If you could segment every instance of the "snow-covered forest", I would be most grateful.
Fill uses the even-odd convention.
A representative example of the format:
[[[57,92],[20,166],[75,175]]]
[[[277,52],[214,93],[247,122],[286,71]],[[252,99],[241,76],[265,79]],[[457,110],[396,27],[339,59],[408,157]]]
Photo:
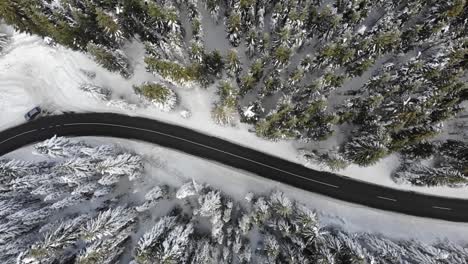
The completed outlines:
[[[338,227],[322,225],[315,210],[289,198],[283,193],[274,189],[267,193],[247,193],[244,199],[231,197],[223,192],[204,183],[191,180],[180,186],[153,183],[147,170],[148,161],[145,157],[113,145],[90,145],[84,141],[55,137],[33,146],[33,153],[41,159],[34,161],[11,159],[0,159],[1,184],[0,188],[0,263],[135,263],[345,263],[468,263],[468,247],[443,240],[431,245],[414,240],[397,240],[371,233],[348,233]]]
[[[109,106],[131,110],[141,106],[151,106],[165,112],[172,111],[179,104],[178,91],[196,87],[216,90],[217,99],[210,107],[212,120],[222,126],[235,126],[240,123],[251,125],[249,129],[259,137],[270,140],[296,140],[307,144],[300,150],[305,159],[331,170],[341,170],[350,165],[371,166],[390,154],[398,154],[402,161],[392,177],[396,182],[427,186],[465,186],[468,182],[466,131],[464,103],[467,99],[468,7],[466,0],[411,0],[407,1],[333,0],[123,0],[109,1],[41,0],[5,0],[0,3],[0,18],[18,31],[40,35],[52,46],[59,45],[75,50],[85,52],[103,67],[128,79],[136,74],[133,56],[124,49],[128,43],[137,41],[143,45],[145,69],[159,78],[157,82],[144,81],[128,88],[141,100],[136,104],[121,98],[111,98],[111,90],[86,82],[79,87],[83,92]],[[8,35],[0,32],[0,54],[9,42]],[[461,129],[451,130],[454,120],[461,124]],[[180,109],[184,118],[192,116],[189,110]],[[85,72],[92,82],[94,72]]]

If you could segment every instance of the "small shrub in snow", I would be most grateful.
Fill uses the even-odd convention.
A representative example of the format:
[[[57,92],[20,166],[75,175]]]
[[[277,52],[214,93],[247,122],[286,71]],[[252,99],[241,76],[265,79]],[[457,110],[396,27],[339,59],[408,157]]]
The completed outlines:
[[[143,212],[153,207],[158,204],[159,200],[163,199],[166,197],[167,193],[167,188],[166,186],[160,187],[161,186],[156,186],[147,192],[144,197],[145,202],[141,205],[136,207],[135,208],[137,212]]]
[[[97,86],[93,84],[86,83],[79,86],[79,89],[85,92],[88,96],[97,100],[103,101],[107,101],[109,100],[111,96],[111,92],[109,89]]]
[[[71,194],[74,195],[79,195],[92,194],[95,190],[99,188],[99,184],[94,182],[90,182],[88,183],[84,183],[79,185],[75,188]]]
[[[236,109],[237,101],[237,90],[228,82],[221,82],[218,88],[218,94],[220,98],[219,102],[215,103],[214,107],[212,111],[212,117],[217,124],[224,125],[232,125],[235,119],[237,112],[237,107]]]
[[[158,203],[156,202],[147,201],[145,202],[141,205],[135,207],[135,211],[139,213],[141,213],[147,211],[153,207]]]
[[[168,194],[166,189],[168,188],[164,187],[157,186],[153,188],[145,194],[145,200],[149,201],[153,201],[157,200],[162,199]]]
[[[80,69],[80,73],[81,72],[90,80],[92,80],[96,78],[96,72],[83,69]]]
[[[44,41],[46,44],[47,45],[53,47],[55,47],[57,44],[52,38],[48,37],[44,37]]]
[[[240,118],[242,122],[251,124],[255,124],[259,121],[261,116],[266,113],[266,112],[263,106],[262,107],[262,103],[259,99],[255,99],[257,100],[251,102],[247,105],[246,106],[238,107]]]
[[[136,110],[137,106],[134,104],[128,103],[127,101],[123,100],[109,100],[106,104],[107,106],[124,110],[128,110],[132,111]]]
[[[94,191],[93,196],[93,197],[98,198],[106,196],[112,193],[113,189],[113,186],[104,186]]]
[[[186,109],[181,111],[179,112],[181,113],[179,113],[181,117],[185,119],[189,119],[192,115],[191,111],[190,111]]]
[[[211,115],[216,124],[227,126],[225,125],[231,125],[234,123],[236,116],[236,109],[224,106],[225,105],[215,105],[212,111]]]
[[[251,203],[254,197],[254,193],[250,192],[246,194],[244,198],[247,202]]]
[[[176,198],[179,199],[183,199],[187,197],[196,195],[202,190],[203,186],[195,182],[197,181],[193,180],[189,182],[188,182],[180,187],[177,191],[176,194]]]
[[[162,111],[167,112],[173,109],[176,105],[177,101],[177,97],[174,91],[167,87],[157,83],[151,83],[147,82],[139,86],[134,86],[134,89],[137,94],[141,96],[144,100],[148,101],[153,105]]]
[[[305,151],[301,151],[305,159],[309,162],[316,163],[322,167],[326,167],[333,171],[337,171],[345,169],[350,163],[339,153],[337,149],[331,149],[326,152],[322,153],[315,150],[309,152]]]

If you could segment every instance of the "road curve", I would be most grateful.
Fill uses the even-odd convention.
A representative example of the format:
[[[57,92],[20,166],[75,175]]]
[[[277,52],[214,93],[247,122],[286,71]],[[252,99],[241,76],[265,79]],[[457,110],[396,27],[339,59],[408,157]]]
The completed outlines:
[[[419,193],[404,191],[355,180],[331,173],[312,170],[301,165],[217,138],[213,137],[182,127],[144,118],[108,113],[88,113],[84,114],[71,114],[43,117],[31,122],[0,132],[0,156],[19,148],[55,136],[101,136],[134,139],[152,143],[184,152],[192,155],[211,160],[256,174],[263,177],[337,199],[379,209],[412,215],[458,222],[468,222],[468,200],[427,195]]]

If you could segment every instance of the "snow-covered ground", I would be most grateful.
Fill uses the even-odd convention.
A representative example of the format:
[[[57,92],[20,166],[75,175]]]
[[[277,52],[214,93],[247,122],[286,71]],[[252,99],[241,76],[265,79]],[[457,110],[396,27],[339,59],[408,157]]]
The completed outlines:
[[[199,158],[151,144],[128,140],[91,137],[84,137],[77,140],[83,140],[91,145],[102,145],[113,144],[142,156],[151,166],[147,167],[148,175],[153,175],[154,180],[159,183],[167,184],[171,186],[180,186],[189,180],[193,179],[201,183],[207,183],[217,189],[221,190],[237,200],[242,200],[250,191],[258,194],[267,193],[274,189],[282,191],[288,196],[306,205],[311,208],[315,208],[319,214],[322,225],[336,225],[349,232],[357,232],[378,233],[394,239],[417,239],[427,243],[435,242],[446,239],[456,243],[464,243],[468,241],[468,224],[463,224],[417,217],[383,211],[336,200],[320,195],[308,192],[273,181],[269,180],[213,162],[207,161]],[[32,147],[25,147],[7,155],[6,158],[15,158],[23,160],[32,160],[37,161],[41,160],[41,156],[32,155]]]
[[[25,122],[22,115],[37,104],[50,111],[103,112],[114,112],[147,117],[173,123],[190,128],[225,139],[299,163],[304,163],[297,152],[300,143],[290,141],[272,142],[258,138],[255,134],[248,131],[252,127],[239,123],[233,127],[225,127],[215,124],[211,118],[211,109],[216,98],[214,87],[206,89],[198,87],[187,89],[173,87],[179,99],[179,106],[172,112],[163,112],[151,107],[137,107],[133,110],[123,109],[113,106],[108,106],[105,102],[89,97],[86,93],[79,89],[80,85],[89,83],[109,89],[112,93],[112,100],[124,100],[135,105],[139,103],[139,99],[131,86],[141,84],[146,81],[154,81],[158,78],[147,72],[143,61],[144,53],[143,45],[137,41],[127,45],[126,52],[129,57],[135,70],[134,76],[128,80],[115,73],[108,72],[98,65],[87,55],[60,47],[49,47],[40,37],[14,33],[11,44],[0,58],[0,130]],[[405,185],[398,185],[389,178],[391,171],[399,164],[396,156],[390,156],[373,166],[364,168],[353,165],[339,173],[358,179],[396,188],[408,189],[440,195],[468,198],[468,192],[464,189],[456,189],[445,187],[428,188]],[[89,78],[82,70],[96,73],[96,78]],[[188,109],[191,113],[191,118],[184,118],[181,113]],[[306,164],[312,168],[319,169],[315,164]]]

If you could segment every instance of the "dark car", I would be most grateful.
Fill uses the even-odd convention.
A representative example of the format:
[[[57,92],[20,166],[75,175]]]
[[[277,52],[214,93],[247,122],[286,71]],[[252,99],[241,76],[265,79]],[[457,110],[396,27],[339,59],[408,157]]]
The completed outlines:
[[[36,118],[41,112],[41,108],[39,107],[34,107],[34,108],[27,112],[24,116],[27,121],[30,121]]]

